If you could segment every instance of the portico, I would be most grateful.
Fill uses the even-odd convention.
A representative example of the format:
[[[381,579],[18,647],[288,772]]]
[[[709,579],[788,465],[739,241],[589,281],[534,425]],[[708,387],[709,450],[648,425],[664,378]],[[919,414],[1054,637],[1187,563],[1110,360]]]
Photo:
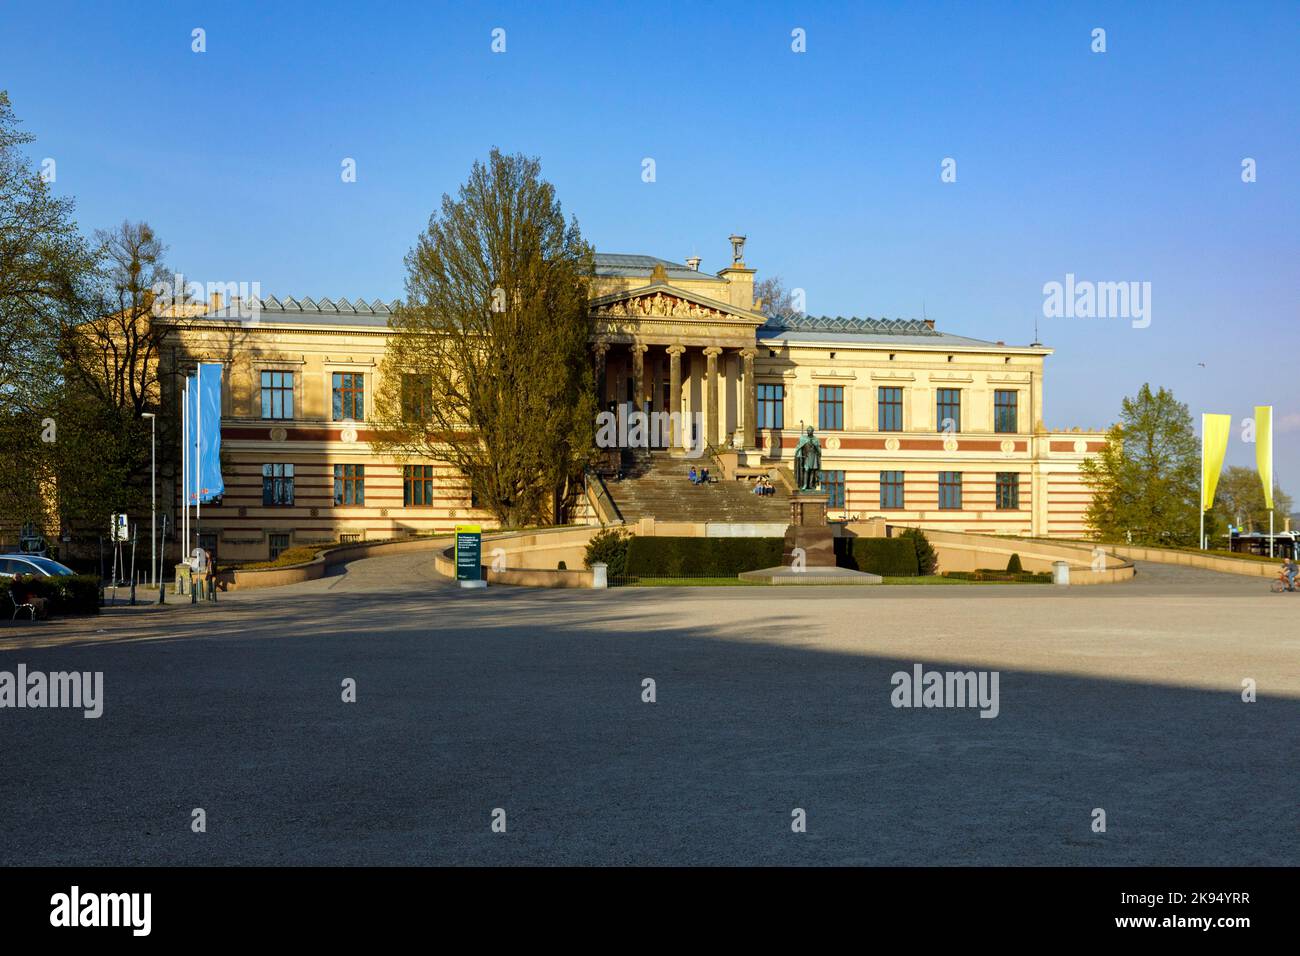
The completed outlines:
[[[661,265],[651,274],[650,284],[601,296],[592,301],[592,342],[598,402],[603,411],[625,403],[635,411],[680,413],[690,428],[702,428],[705,442],[712,447],[757,450],[757,391],[755,381],[756,331],[766,319],[759,312],[670,284]]]

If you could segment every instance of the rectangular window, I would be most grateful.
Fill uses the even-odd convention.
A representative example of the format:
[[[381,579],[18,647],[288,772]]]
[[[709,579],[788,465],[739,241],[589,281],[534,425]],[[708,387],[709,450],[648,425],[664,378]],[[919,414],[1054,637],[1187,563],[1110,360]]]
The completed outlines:
[[[996,509],[1001,510],[1017,510],[1019,506],[1019,473],[996,473]]]
[[[360,373],[337,373],[332,374],[332,409],[334,422],[346,420],[359,421],[364,420],[364,375]]]
[[[294,464],[277,463],[262,465],[263,489],[263,506],[292,506],[294,502]]]
[[[962,506],[962,472],[939,472],[939,490],[938,507],[942,510],[960,510]]]
[[[844,409],[843,386],[818,386],[818,430],[843,430],[843,413]]]
[[[784,385],[778,384],[757,384],[757,428],[776,429],[784,429],[783,411],[784,397]]]
[[[1016,433],[1018,429],[1018,392],[1014,390],[995,390],[994,431],[998,433]]]
[[[284,551],[289,549],[290,545],[290,535],[286,533],[272,533],[268,535],[269,545],[269,556],[270,560],[274,560]]]
[[[961,389],[939,388],[937,392],[937,413],[936,418],[938,432],[961,432]]]
[[[262,371],[260,375],[261,385],[261,418],[266,419],[292,419],[294,415],[294,373],[283,371]]]
[[[406,422],[419,422],[428,420],[431,412],[432,381],[429,375],[403,374],[401,380],[402,419]]]
[[[822,489],[828,494],[827,507],[834,509],[841,509],[845,507],[845,472],[841,470],[821,471]]]
[[[879,408],[878,425],[879,431],[903,431],[903,424],[902,387],[880,387],[878,391],[878,402]]]
[[[880,475],[880,509],[900,510],[904,508],[904,471],[882,471]]]
[[[334,496],[336,505],[364,505],[364,464],[335,464],[334,469]]]
[[[403,468],[404,507],[421,507],[433,505],[433,465],[408,465]]]

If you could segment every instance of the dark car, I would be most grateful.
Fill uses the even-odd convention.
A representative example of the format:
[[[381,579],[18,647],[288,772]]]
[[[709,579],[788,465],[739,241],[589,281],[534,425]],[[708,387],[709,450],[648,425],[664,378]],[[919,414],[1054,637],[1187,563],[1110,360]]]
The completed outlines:
[[[73,570],[47,557],[19,554],[0,554],[0,578],[9,578],[17,574],[30,575],[40,577],[76,574]]]

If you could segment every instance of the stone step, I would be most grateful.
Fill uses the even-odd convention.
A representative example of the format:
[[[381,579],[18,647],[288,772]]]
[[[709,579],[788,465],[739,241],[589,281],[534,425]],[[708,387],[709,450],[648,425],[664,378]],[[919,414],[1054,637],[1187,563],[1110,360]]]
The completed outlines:
[[[752,485],[746,482],[719,480],[703,485],[692,485],[686,477],[692,463],[661,453],[654,453],[628,462],[628,477],[608,485],[611,495],[627,522],[634,522],[643,517],[653,517],[662,521],[719,521],[753,523],[786,523],[789,519],[789,497],[779,485],[775,495],[760,497],[752,494]]]

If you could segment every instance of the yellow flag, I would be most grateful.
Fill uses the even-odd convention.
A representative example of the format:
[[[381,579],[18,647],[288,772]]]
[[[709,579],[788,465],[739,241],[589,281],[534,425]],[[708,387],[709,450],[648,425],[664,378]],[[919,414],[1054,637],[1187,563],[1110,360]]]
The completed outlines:
[[[1231,428],[1231,416],[1226,414],[1216,414],[1202,413],[1202,511],[1208,510],[1213,506],[1215,492],[1225,456]]]
[[[1273,497],[1273,489],[1272,406],[1255,406],[1255,430],[1257,470],[1262,483],[1266,508],[1272,510],[1274,506]]]

